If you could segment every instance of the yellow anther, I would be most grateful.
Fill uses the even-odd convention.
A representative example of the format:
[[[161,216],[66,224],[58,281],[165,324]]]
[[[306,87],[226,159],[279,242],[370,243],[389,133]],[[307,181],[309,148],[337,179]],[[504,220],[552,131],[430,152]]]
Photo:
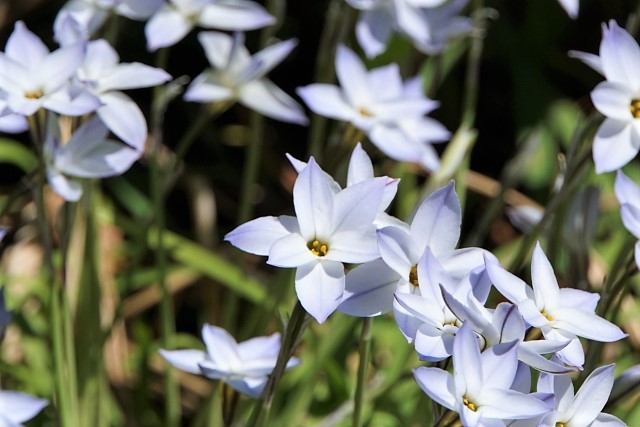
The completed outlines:
[[[40,90],[36,90],[34,91],[28,92],[24,95],[27,99],[31,99],[33,100],[41,98],[45,94]]]
[[[636,98],[633,98],[631,102],[629,108],[629,109],[631,113],[634,118],[640,118],[640,99]]]
[[[359,114],[365,117],[373,117],[374,115],[371,111],[364,107],[360,107],[358,110]]]
[[[417,266],[413,266],[410,271],[409,277],[409,281],[413,286],[418,287],[419,285],[419,283],[417,271]]]
[[[312,240],[314,241],[308,243],[308,248],[314,255],[319,256],[321,257],[326,255],[328,251],[328,245],[316,239]]]
[[[475,404],[470,401],[469,400],[468,398],[464,397],[463,400],[463,404],[472,411],[475,412],[477,409]]]
[[[553,317],[544,311],[540,313],[544,317],[549,321],[553,321],[554,319]]]
[[[556,422],[555,427],[565,427],[565,423],[561,422]]]

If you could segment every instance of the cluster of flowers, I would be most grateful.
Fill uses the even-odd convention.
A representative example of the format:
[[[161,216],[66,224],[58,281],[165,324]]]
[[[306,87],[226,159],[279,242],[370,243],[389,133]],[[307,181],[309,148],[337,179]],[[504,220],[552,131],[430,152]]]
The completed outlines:
[[[454,373],[435,367],[415,369],[417,383],[434,401],[459,414],[464,426],[499,425],[505,420],[522,420],[523,425],[573,425],[587,425],[595,420],[625,425],[613,416],[601,414],[613,382],[613,365],[603,367],[593,372],[575,399],[567,375],[582,368],[585,353],[578,337],[605,342],[616,341],[626,336],[617,326],[594,314],[599,295],[571,288],[560,289],[551,265],[538,244],[535,249],[532,262],[532,287],[505,270],[489,252],[479,248],[455,249],[460,234],[461,210],[453,182],[434,192],[422,202],[409,225],[384,213],[394,195],[398,181],[387,177],[374,177],[369,157],[358,144],[349,163],[347,187],[343,189],[311,159],[306,163],[291,159],[299,173],[293,193],[296,216],[262,217],[239,226],[224,238],[233,245],[247,252],[268,257],[267,263],[279,267],[296,268],[295,289],[302,306],[321,324],[335,309],[354,316],[376,316],[393,310],[399,328],[424,361],[439,362],[452,357]],[[508,300],[491,309],[485,307],[492,285]],[[530,367],[542,372],[536,393],[531,393]],[[543,340],[528,332],[537,327]],[[345,274],[345,267],[360,264]],[[554,354],[550,360],[544,354]]]

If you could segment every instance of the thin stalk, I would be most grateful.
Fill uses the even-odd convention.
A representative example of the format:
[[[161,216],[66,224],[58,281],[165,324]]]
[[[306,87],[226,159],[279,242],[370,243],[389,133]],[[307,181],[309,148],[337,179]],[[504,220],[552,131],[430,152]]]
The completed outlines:
[[[371,341],[372,335],[371,330],[373,317],[365,317],[363,320],[359,346],[359,363],[356,388],[354,399],[353,427],[360,427],[362,424],[362,415],[364,404],[364,392],[366,385],[367,370],[369,362],[371,347]]]
[[[342,0],[332,0],[328,8],[325,16],[324,25],[316,58],[316,67],[314,81],[318,83],[329,83],[333,82],[335,74],[333,58],[334,59],[338,44],[342,42],[353,28],[352,23],[354,16],[354,10]],[[314,156],[317,161],[321,161],[323,143],[325,140],[325,132],[328,119],[315,113],[312,117],[309,134],[308,156]]]
[[[164,206],[164,199],[163,178],[160,163],[160,153],[163,137],[163,121],[166,105],[162,105],[160,88],[156,88],[154,92],[152,124],[152,136],[153,146],[150,179],[151,194],[157,233],[157,240],[158,244],[155,253],[155,260],[158,276],[158,283],[161,293],[160,309],[162,344],[164,348],[168,348],[175,331],[175,322],[171,295],[167,286],[166,279],[168,257],[164,242],[164,232],[166,225]],[[175,368],[169,367],[166,372],[165,391],[165,426],[170,427],[178,427],[180,423],[181,411],[179,396],[179,388]],[[168,49],[162,49],[158,52],[157,63],[162,69],[166,64],[169,53]]]
[[[275,367],[267,382],[260,398],[255,405],[247,426],[250,427],[258,427],[268,426],[267,422],[276,388],[286,368],[287,363],[293,354],[295,348],[308,324],[306,312],[298,300],[287,324]]]

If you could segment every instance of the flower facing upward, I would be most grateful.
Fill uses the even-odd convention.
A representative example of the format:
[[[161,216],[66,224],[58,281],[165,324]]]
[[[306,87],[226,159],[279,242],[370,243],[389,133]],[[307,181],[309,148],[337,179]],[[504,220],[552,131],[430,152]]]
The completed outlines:
[[[275,367],[280,347],[280,334],[276,333],[270,336],[258,337],[239,343],[224,329],[211,325],[205,324],[202,329],[202,337],[206,347],[206,351],[196,350],[160,350],[160,354],[170,363],[176,367],[193,374],[206,376],[211,379],[219,379],[238,391],[253,397],[259,397],[270,375]],[[299,359],[291,358],[288,362],[286,368],[291,368],[299,364]]]
[[[308,313],[322,324],[341,302],[345,286],[345,276],[343,263],[362,263],[379,257],[376,239],[374,220],[384,196],[387,181],[386,177],[367,179],[336,192],[325,174],[312,157],[306,166],[301,170],[295,183],[293,192],[296,217],[287,216],[258,218],[241,225],[226,235],[224,239],[244,251],[269,257],[267,263],[278,267],[296,268],[295,285],[298,298]]]
[[[297,92],[311,110],[320,115],[348,122],[367,134],[372,143],[392,159],[417,163],[429,171],[438,168],[438,160],[431,143],[446,141],[451,135],[439,122],[424,116],[438,106],[437,102],[427,98],[422,92],[421,84],[414,79],[403,83],[397,63],[368,71],[356,54],[345,46],[339,46],[336,57],[336,72],[340,87],[330,84],[313,84],[298,88]]]

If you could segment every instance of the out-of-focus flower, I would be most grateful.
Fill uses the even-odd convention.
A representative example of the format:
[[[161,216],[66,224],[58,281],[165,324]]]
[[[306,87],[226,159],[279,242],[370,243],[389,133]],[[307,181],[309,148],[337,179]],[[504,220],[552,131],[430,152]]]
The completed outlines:
[[[100,104],[98,99],[80,88],[70,85],[70,79],[85,58],[85,44],[78,44],[62,47],[52,53],[37,36],[27,29],[23,21],[18,21],[7,42],[4,53],[0,53],[0,88],[6,92],[6,105],[12,111],[29,117],[42,107],[65,115],[76,116],[85,114],[95,110]]]
[[[99,99],[102,105],[98,108],[96,112],[106,126],[117,136],[137,150],[143,151],[147,136],[147,125],[143,114],[135,102],[121,91],[122,90],[155,86],[171,80],[171,76],[163,70],[139,63],[120,63],[118,54],[105,39],[88,43],[87,52],[83,63],[76,73],[76,77],[79,84]]]
[[[620,209],[620,214],[624,225],[636,238],[640,239],[640,187],[639,187],[620,170],[619,170],[616,177],[614,189],[621,206]],[[635,258],[636,264],[640,267],[640,240],[635,244]]]
[[[258,29],[275,23],[275,18],[271,15],[261,6],[253,1],[243,0],[169,0],[159,8],[148,21],[145,30],[148,50],[154,51],[159,48],[171,46],[183,39],[191,30],[196,25],[209,29],[217,29],[229,31],[244,31]]]
[[[164,0],[70,0],[60,10],[54,22],[54,31],[57,41],[62,45],[89,39],[104,23],[111,14],[115,14],[135,20],[144,20],[150,17],[162,4]],[[75,26],[74,32],[69,32],[69,25]]]
[[[82,194],[82,187],[80,183],[67,177],[82,178],[103,178],[123,174],[137,160],[141,157],[143,151],[134,149],[122,143],[107,139],[108,129],[98,117],[94,117],[77,129],[66,143],[61,143],[58,129],[53,120],[49,121],[48,132],[45,142],[44,151],[47,164],[47,174],[49,183],[54,190],[67,201],[78,201]]]
[[[233,37],[220,32],[202,32],[197,35],[212,67],[195,78],[185,93],[184,100],[205,103],[238,102],[268,117],[283,121],[301,124],[307,124],[307,119],[302,108],[298,103],[264,76],[280,63],[296,45],[297,41],[292,39],[274,44],[251,56],[244,45],[244,33],[235,33]]]
[[[459,16],[458,13],[468,4],[469,0],[454,0],[444,3],[438,7],[425,9],[421,9],[421,17],[426,33],[420,38],[412,38],[414,45],[418,50],[431,55],[440,53],[444,50],[451,39],[470,33],[473,29],[473,21],[470,17]]]
[[[410,80],[407,84],[403,83],[397,64],[393,64],[368,71],[355,53],[344,46],[339,46],[336,58],[336,71],[341,87],[329,84],[313,84],[298,88],[297,92],[313,112],[324,116],[348,122],[365,132],[373,144],[390,157],[399,161],[415,162],[432,171],[438,167],[437,156],[430,143],[446,141],[451,135],[440,123],[424,116],[438,106],[438,102],[428,99],[423,93],[418,80]]]
[[[7,93],[0,89],[0,132],[9,133],[21,133],[28,130],[28,121],[23,115],[15,113],[7,106],[6,97],[7,99]]]
[[[548,402],[542,400],[537,395],[525,394],[513,389],[518,369],[518,341],[496,345],[481,353],[478,345],[478,341],[472,329],[465,322],[456,335],[453,345],[453,375],[446,371],[438,368],[421,367],[414,370],[415,379],[423,391],[436,402],[453,411],[459,413],[462,424],[469,427],[492,425],[500,425],[495,421],[502,420],[528,419],[547,413],[552,409]]]
[[[47,400],[36,398],[26,394],[14,391],[0,391],[0,425],[10,427],[20,427],[25,422],[36,416],[42,409],[48,405]]]
[[[579,0],[558,0],[560,4],[565,10],[567,13],[572,19],[576,19],[578,15],[579,11]]]
[[[532,287],[500,266],[495,260],[487,260],[486,269],[494,285],[503,295],[517,306],[524,319],[529,325],[539,328],[546,339],[558,341],[572,341],[556,354],[564,361],[572,366],[581,367],[584,362],[584,352],[578,336],[598,341],[607,342],[617,341],[627,336],[618,326],[595,314],[595,308],[600,295],[571,288],[559,288],[552,266],[538,243],[534,250],[531,266]]]
[[[315,160],[311,158],[305,168],[300,171],[293,190],[294,204],[297,217],[284,216],[259,218],[241,225],[226,235],[224,239],[242,250],[259,255],[269,255],[268,264],[286,268],[297,268],[295,280],[296,293],[304,309],[322,324],[341,302],[345,286],[344,263],[363,263],[379,257],[373,221],[381,204],[387,181],[386,177],[368,179],[336,192]]]
[[[598,426],[623,427],[627,425],[615,416],[601,412],[607,402],[614,382],[613,375],[615,365],[611,364],[597,368],[588,376],[578,391],[574,396],[574,389],[570,376],[554,376],[543,374],[539,377],[537,392],[551,393],[555,394],[555,410],[544,416],[538,426],[542,427],[569,426]]]
[[[258,397],[261,393],[276,364],[281,342],[279,333],[263,337],[258,337],[239,343],[224,329],[212,325],[204,324],[202,330],[202,338],[206,347],[206,351],[196,350],[160,350],[160,354],[170,363],[180,369],[196,375],[203,375],[208,378],[221,380],[236,390],[252,397]],[[299,360],[294,357],[289,360],[286,366],[287,370],[299,365]]]
[[[598,130],[593,143],[593,157],[597,173],[609,172],[621,168],[635,157],[640,149],[640,77],[637,72],[640,65],[640,48],[633,37],[611,20],[608,27],[603,23],[603,36],[600,46],[599,56],[581,52],[571,51],[570,55],[580,59],[605,77],[606,81],[598,84],[590,95],[596,109],[606,117]]]

